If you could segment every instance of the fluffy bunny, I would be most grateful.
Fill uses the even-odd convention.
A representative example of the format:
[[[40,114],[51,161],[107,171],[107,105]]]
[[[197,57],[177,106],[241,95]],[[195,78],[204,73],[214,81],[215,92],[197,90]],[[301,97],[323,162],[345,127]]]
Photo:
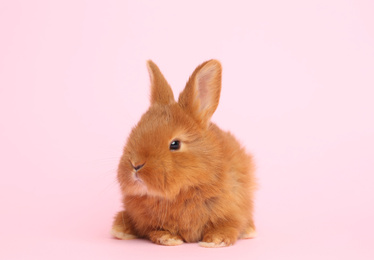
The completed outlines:
[[[151,61],[147,62],[151,83],[151,106],[132,130],[120,160],[117,176],[123,196],[124,210],[116,214],[112,229],[112,235],[118,239],[146,238],[157,244],[166,245],[178,245],[184,242],[196,242],[205,247],[219,247],[232,245],[240,238],[250,238],[254,236],[255,230],[252,213],[253,209],[253,194],[255,187],[254,167],[252,159],[231,133],[222,131],[216,124],[209,122],[218,105],[221,88],[221,64],[216,60],[210,60],[198,66],[189,79],[177,102],[169,85],[155,63]]]

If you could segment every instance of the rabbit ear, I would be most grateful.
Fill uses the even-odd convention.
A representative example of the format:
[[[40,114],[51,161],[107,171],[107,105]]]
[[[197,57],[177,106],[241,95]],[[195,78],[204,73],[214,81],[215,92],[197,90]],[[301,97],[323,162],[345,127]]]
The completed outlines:
[[[220,96],[221,86],[221,76],[222,68],[220,62],[216,60],[209,60],[198,66],[193,73],[187,83],[185,88],[180,95],[178,101],[181,107],[190,114],[201,124],[206,127],[207,127],[210,120],[218,105]]]
[[[167,105],[175,102],[174,96],[170,86],[162,74],[160,70],[154,62],[150,60],[147,61],[147,66],[150,78],[151,84],[151,105],[155,104],[155,103]]]

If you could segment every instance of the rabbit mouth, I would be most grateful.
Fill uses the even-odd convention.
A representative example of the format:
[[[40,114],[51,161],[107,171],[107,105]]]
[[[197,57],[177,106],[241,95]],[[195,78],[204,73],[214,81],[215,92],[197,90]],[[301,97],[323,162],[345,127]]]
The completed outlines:
[[[135,178],[134,182],[137,184],[142,185],[144,185],[145,187],[145,185],[144,181],[139,178]]]
[[[138,195],[144,195],[148,193],[148,190],[147,186],[143,180],[138,177],[135,177],[134,175],[133,183],[133,187]]]
[[[144,182],[139,176],[137,171],[135,171],[133,175],[133,176],[135,183],[140,183],[144,184]]]
[[[139,177],[138,176],[135,172],[133,179],[135,183],[145,185],[144,181]]]
[[[133,175],[133,180],[135,185],[140,186],[146,188],[147,186],[143,180],[138,176],[137,172],[136,171]]]

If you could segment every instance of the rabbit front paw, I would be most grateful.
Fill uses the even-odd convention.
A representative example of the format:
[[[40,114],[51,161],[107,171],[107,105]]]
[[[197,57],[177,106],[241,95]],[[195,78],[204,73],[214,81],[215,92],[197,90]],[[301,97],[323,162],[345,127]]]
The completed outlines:
[[[159,230],[158,231],[154,231],[150,232],[149,237],[151,241],[157,244],[161,245],[170,246],[174,246],[183,244],[183,239],[178,235],[174,235],[167,231]]]
[[[199,242],[199,245],[203,247],[210,248],[225,247],[233,245],[237,240],[238,236],[238,231],[234,228],[226,227],[222,227],[220,228],[214,229],[207,231],[203,237],[202,241]]]
[[[124,211],[119,211],[115,217],[114,223],[113,223],[111,231],[112,236],[116,238],[125,240],[138,238],[137,237],[132,227],[132,226],[131,222],[126,212]]]

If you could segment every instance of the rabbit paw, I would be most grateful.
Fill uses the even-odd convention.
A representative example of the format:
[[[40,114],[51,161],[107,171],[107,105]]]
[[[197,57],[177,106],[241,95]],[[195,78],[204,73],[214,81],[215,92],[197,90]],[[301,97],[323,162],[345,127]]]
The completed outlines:
[[[150,240],[155,243],[161,245],[170,246],[174,246],[183,244],[183,239],[178,235],[174,235],[167,231],[152,231],[149,235]]]
[[[199,241],[199,246],[209,248],[225,247],[233,245],[236,241],[237,240],[236,237],[224,236],[226,235],[220,234],[212,234],[210,235],[205,235],[202,241],[200,243]]]
[[[227,247],[228,245],[224,242],[219,243],[211,242],[201,242],[203,241],[199,242],[199,246],[207,248],[212,248]]]
[[[251,227],[248,227],[240,236],[241,239],[251,239],[256,237],[257,235],[257,233],[255,229]]]
[[[123,226],[113,226],[111,230],[111,235],[116,238],[124,240],[134,239],[137,238],[135,235],[127,233],[125,233],[122,227]]]
[[[131,222],[128,215],[127,215],[126,211],[119,211],[115,217],[113,225],[112,224],[111,234],[116,238],[125,240],[138,238],[137,237],[132,227],[132,226]]]
[[[221,226],[220,228],[207,230],[201,242],[199,242],[199,245],[203,247],[210,248],[225,247],[233,245],[237,240],[238,236],[238,232],[237,229],[229,227]]]

